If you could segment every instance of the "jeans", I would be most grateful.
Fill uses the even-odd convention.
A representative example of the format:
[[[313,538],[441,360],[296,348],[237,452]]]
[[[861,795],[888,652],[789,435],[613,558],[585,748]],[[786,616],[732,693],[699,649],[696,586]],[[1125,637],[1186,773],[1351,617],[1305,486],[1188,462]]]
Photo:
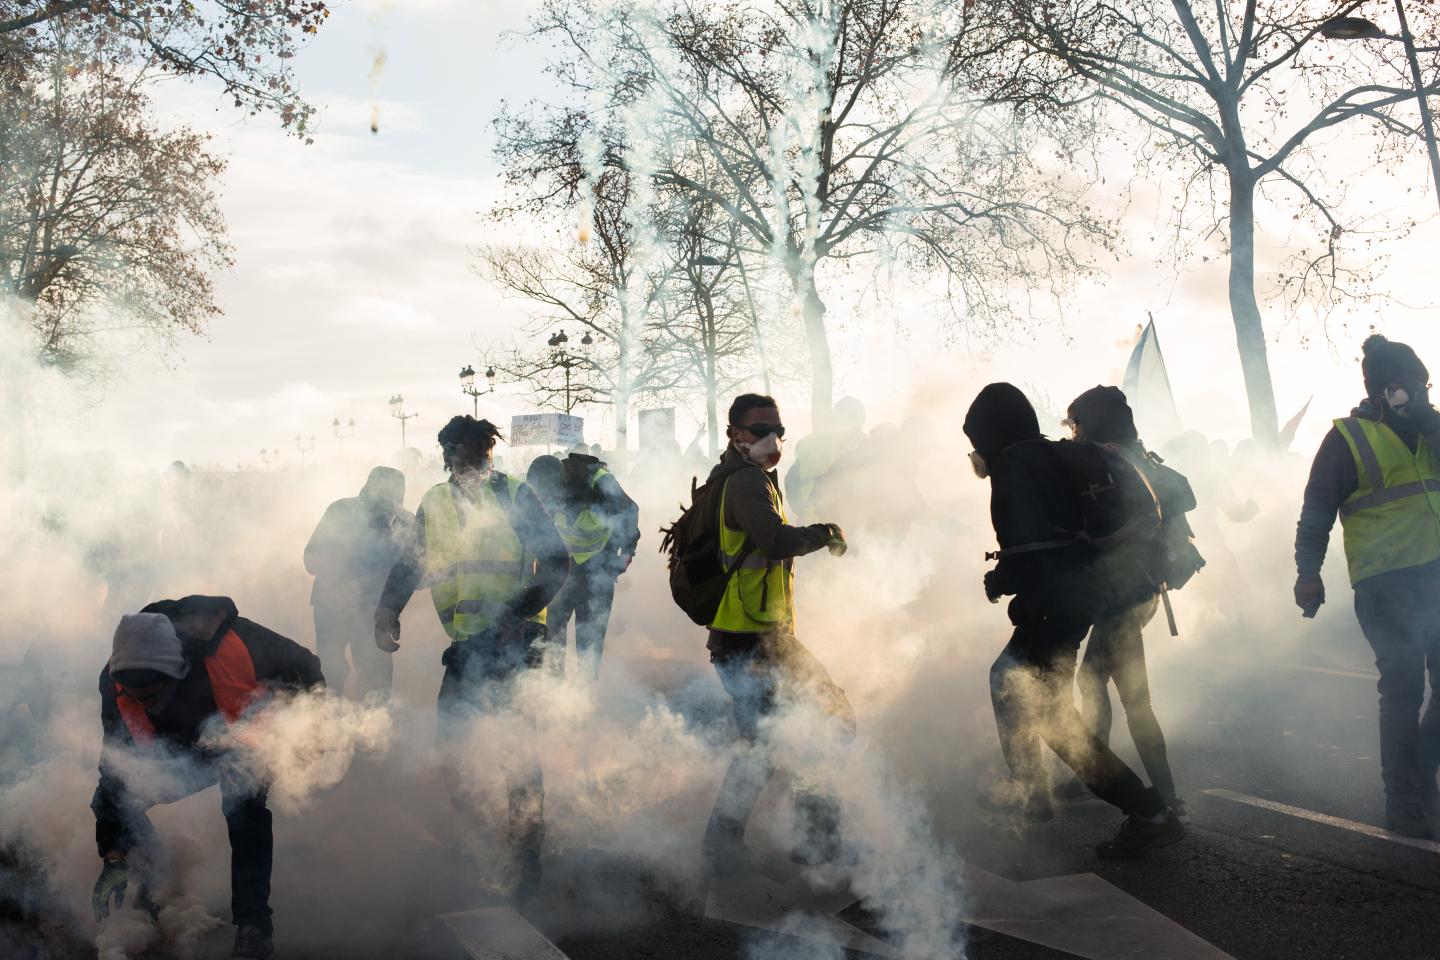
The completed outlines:
[[[580,668],[593,680],[597,679],[614,598],[617,576],[607,554],[602,553],[582,565],[573,565],[565,584],[551,602],[546,615],[549,644],[545,659],[547,669],[557,675],[563,675],[569,622],[573,616],[575,620],[575,648]]]
[[[849,700],[818,660],[788,631],[752,636],[711,633],[711,659],[723,686],[732,699],[735,721],[742,743],[727,772],[713,808],[706,841],[741,839],[753,809],[775,769],[766,738],[765,721],[790,706],[813,706],[834,724],[836,732],[845,740],[853,739],[856,725],[855,714]],[[798,771],[795,808],[797,844],[821,848],[838,843],[839,805],[835,798],[813,784],[803,771]]]
[[[1093,626],[1076,679],[1085,725],[1108,747],[1112,723],[1112,713],[1107,684],[1113,679],[1125,713],[1127,725],[1138,754],[1153,785],[1169,806],[1178,800],[1163,733],[1151,704],[1142,631],[1158,610],[1158,596],[1125,610],[1102,618]]]
[[[233,923],[238,926],[255,926],[268,936],[273,935],[272,912],[269,903],[273,856],[272,816],[266,804],[266,791],[244,775],[231,775],[220,766],[187,783],[185,794],[166,797],[164,802],[175,802],[219,782],[221,796],[221,809],[226,821],[231,853],[231,906]],[[127,793],[120,809],[129,843],[126,853],[138,852],[142,859],[158,847],[158,838],[146,812],[152,804]]]
[[[990,670],[990,685],[1001,750],[1012,775],[1031,792],[1049,789],[1040,751],[1042,740],[1072,769],[1091,792],[1128,814],[1159,815],[1166,807],[1157,790],[1145,786],[1138,776],[1085,725],[1073,703],[1072,690],[1078,646],[1091,624],[1046,618],[1018,627]]]
[[[1355,610],[1363,633],[1375,653],[1378,672],[1380,750],[1383,781],[1388,799],[1394,802],[1413,802],[1436,788],[1436,773],[1440,763],[1440,714],[1435,695],[1440,686],[1440,574],[1434,565],[1382,574],[1362,581],[1355,586]],[[1430,687],[1429,705],[1420,713],[1424,703],[1427,673]]]
[[[442,773],[456,810],[478,822],[480,813],[474,810],[459,767],[459,755],[476,718],[509,708],[515,682],[524,672],[539,668],[545,650],[545,626],[527,622],[517,629],[495,630],[451,644],[441,657],[445,669],[437,701],[438,723],[437,731],[442,750]],[[512,848],[538,856],[543,839],[543,773],[537,756],[526,752],[514,768],[505,770],[508,799],[509,838]]]
[[[377,648],[374,642],[373,609],[367,614],[363,608],[349,607],[337,608],[326,605],[314,607],[316,647],[329,688],[338,693],[343,693],[350,666],[346,658],[347,646],[356,671],[355,699],[364,699],[368,693],[378,693],[382,699],[389,700],[393,678],[393,655]]]

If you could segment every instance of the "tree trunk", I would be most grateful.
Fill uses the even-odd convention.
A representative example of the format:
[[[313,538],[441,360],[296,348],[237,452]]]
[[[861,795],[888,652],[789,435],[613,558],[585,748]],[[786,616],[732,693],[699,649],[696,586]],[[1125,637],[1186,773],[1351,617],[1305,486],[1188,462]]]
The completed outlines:
[[[623,304],[624,291],[621,290],[621,319],[618,337],[618,356],[613,399],[615,419],[615,450],[619,453],[622,463],[628,450],[628,423],[631,394],[630,368],[631,338],[629,310]]]
[[[801,267],[796,275],[792,278],[796,294],[800,297],[805,331],[812,372],[811,395],[812,429],[819,429],[829,420],[833,404],[833,379],[832,360],[825,320],[826,307],[819,295],[812,269]]]
[[[1254,201],[1255,182],[1248,168],[1243,171],[1230,170],[1231,200],[1230,204],[1231,244],[1228,292],[1250,414],[1252,435],[1256,441],[1268,447],[1276,444],[1278,432],[1277,415],[1262,318],[1255,292],[1254,267],[1255,248]]]

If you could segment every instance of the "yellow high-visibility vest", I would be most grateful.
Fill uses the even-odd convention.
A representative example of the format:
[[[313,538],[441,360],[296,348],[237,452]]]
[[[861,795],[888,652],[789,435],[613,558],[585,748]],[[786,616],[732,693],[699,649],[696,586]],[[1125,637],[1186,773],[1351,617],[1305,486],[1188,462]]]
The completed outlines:
[[[730,579],[710,628],[719,631],[742,633],[761,633],[792,625],[795,618],[792,590],[793,572],[789,563],[770,561],[756,550],[751,550]],[[730,569],[744,549],[745,534],[728,527],[725,522],[725,504],[729,482],[728,478],[721,493],[719,511],[719,547],[725,569]],[[788,522],[781,495],[774,485],[766,482],[772,504],[784,521]]]
[[[426,560],[425,576],[439,620],[453,642],[464,640],[493,628],[500,614],[517,596],[534,570],[534,559],[525,555],[524,547],[509,521],[508,510],[524,481],[496,473],[481,486],[478,502],[471,503],[460,496],[449,481],[433,486],[422,499]],[[531,620],[544,624],[543,610]],[[502,489],[509,502],[502,503],[498,491]]]
[[[1354,456],[1359,483],[1355,492],[1342,503],[1339,513],[1344,534],[1345,551],[1352,585],[1379,574],[1424,565],[1440,559],[1440,460],[1425,438],[1419,439],[1414,453],[1385,423],[1359,418],[1346,418],[1333,421]]]
[[[612,530],[609,523],[587,506],[577,515],[573,524],[569,522],[562,511],[554,511],[553,518],[557,529],[569,552],[572,561],[577,565],[582,565],[604,550],[611,538]],[[602,467],[594,469],[589,481],[589,488],[594,491],[602,478],[609,475],[609,471]]]

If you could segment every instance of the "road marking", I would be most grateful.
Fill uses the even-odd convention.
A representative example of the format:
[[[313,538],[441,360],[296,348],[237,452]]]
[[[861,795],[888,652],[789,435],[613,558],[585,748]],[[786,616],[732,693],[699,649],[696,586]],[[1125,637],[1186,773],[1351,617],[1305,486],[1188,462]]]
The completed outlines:
[[[1440,853],[1440,842],[1408,837],[1368,824],[1325,814],[1318,813],[1301,808],[1223,789],[1207,789],[1202,793],[1338,828],[1431,852]]]
[[[762,875],[750,875],[715,883],[708,892],[705,911],[707,918],[741,925],[896,960],[902,956],[893,946],[866,933],[836,915],[858,899],[847,889],[826,892],[813,890],[800,875],[782,884]]]
[[[1234,960],[1231,956],[1096,875],[1084,874],[1015,882],[968,864],[964,870],[966,923],[1091,960],[1154,960],[1157,956],[1170,960]]]
[[[445,923],[465,950],[476,960],[568,960],[567,956],[537,930],[512,907],[502,906],[438,915],[438,919]]]
[[[1378,673],[1319,667],[1304,665],[1287,665],[1287,669],[1316,673],[1326,675],[1374,681],[1379,679]]]

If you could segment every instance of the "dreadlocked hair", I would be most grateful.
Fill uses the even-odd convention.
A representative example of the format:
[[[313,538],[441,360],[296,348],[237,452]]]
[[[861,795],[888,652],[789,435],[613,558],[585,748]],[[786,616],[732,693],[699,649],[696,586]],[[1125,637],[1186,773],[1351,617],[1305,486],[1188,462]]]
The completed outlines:
[[[492,451],[498,439],[504,439],[497,426],[485,419],[477,419],[470,415],[454,416],[437,435],[448,468],[451,450],[462,443],[473,442],[486,452]]]

